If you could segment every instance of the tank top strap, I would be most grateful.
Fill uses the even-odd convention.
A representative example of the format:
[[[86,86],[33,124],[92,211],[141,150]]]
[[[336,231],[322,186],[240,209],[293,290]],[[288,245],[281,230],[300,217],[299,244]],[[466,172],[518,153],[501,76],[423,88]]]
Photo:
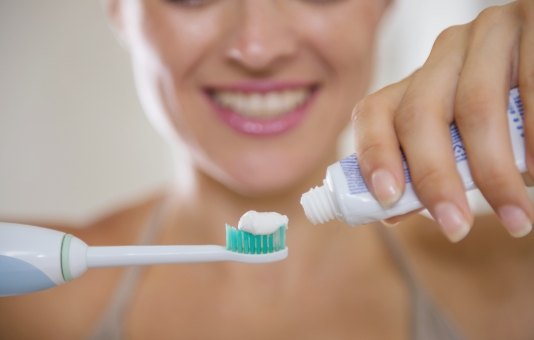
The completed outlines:
[[[109,303],[89,337],[92,340],[98,340],[105,339],[107,340],[122,339],[123,327],[125,316],[131,303],[141,275],[144,267],[138,266],[134,266],[126,268],[117,285]],[[141,231],[136,244],[141,245],[148,245],[154,243],[161,230],[166,213],[169,199],[163,198],[159,203],[155,205],[150,215]]]
[[[383,224],[377,223],[376,226],[377,230],[399,271],[408,286],[410,303],[412,312],[410,330],[411,334],[410,339],[417,340],[425,340],[429,339],[438,340],[459,340],[464,339],[457,329],[432,300],[418,280],[416,275],[408,258],[402,248],[398,240]]]

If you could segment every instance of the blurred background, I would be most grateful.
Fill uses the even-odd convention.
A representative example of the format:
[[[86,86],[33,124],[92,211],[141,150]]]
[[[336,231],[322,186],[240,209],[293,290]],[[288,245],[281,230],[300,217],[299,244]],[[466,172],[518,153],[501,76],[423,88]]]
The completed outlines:
[[[128,56],[115,40],[108,26],[100,1],[40,0],[0,0],[0,220],[47,221],[73,225],[91,220],[135,198],[154,191],[170,181],[173,171],[171,151],[149,124],[141,109],[135,93]],[[437,34],[445,27],[471,20],[483,8],[489,5],[508,2],[493,0],[396,0],[384,26],[378,52],[377,74],[373,89],[397,80],[411,72],[424,61]],[[341,147],[350,151],[350,135]]]

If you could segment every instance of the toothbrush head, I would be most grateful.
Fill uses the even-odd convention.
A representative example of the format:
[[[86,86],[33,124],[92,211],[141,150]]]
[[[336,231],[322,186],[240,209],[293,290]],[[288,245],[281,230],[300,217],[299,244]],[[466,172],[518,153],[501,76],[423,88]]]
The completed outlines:
[[[267,234],[254,234],[250,232],[236,228],[227,224],[226,227],[226,249],[230,251],[245,254],[268,254],[286,250],[286,235],[287,225],[282,225],[276,229],[273,233]]]

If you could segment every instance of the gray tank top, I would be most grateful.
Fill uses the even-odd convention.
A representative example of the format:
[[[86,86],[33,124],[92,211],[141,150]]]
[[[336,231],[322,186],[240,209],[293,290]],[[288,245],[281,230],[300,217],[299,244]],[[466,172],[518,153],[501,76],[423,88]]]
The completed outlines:
[[[410,339],[415,340],[459,340],[463,338],[457,330],[429,297],[416,279],[412,268],[397,239],[380,223],[372,227],[378,228],[379,233],[395,263],[408,286],[412,313],[410,329],[411,334]],[[89,339],[96,340],[117,340],[123,338],[122,334],[125,315],[129,307],[142,271],[142,267],[129,267],[123,275],[117,287],[114,295]],[[138,244],[153,244],[160,230],[166,206],[165,201],[156,206],[140,236]]]
[[[390,231],[383,224],[376,224],[380,235],[386,246],[393,260],[396,264],[408,287],[411,307],[412,312],[410,330],[412,340],[457,340],[464,339],[458,330],[431,299],[418,281],[409,260],[403,251],[398,241]]]

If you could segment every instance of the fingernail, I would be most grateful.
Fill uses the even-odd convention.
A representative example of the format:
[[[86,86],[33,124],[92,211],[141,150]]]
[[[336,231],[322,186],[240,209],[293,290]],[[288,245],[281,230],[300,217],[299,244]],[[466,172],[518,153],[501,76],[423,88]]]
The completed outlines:
[[[522,237],[528,234],[532,229],[532,223],[522,209],[515,206],[510,205],[506,205],[498,208],[497,213],[501,220],[504,225],[507,229],[510,234],[515,237]]]
[[[441,226],[444,233],[451,242],[457,242],[464,238],[468,233],[470,229],[469,223],[465,219],[463,215],[460,211],[454,204],[446,202],[442,202],[437,204],[434,209],[434,215],[436,220]]]
[[[391,173],[387,171],[382,169],[378,169],[372,173],[371,178],[371,182],[375,196],[381,205],[385,207],[388,207],[395,203],[400,197],[400,191],[397,186],[395,179]]]
[[[385,226],[389,228],[392,228],[398,225],[401,222],[389,222],[385,220],[380,220],[381,223]]]

